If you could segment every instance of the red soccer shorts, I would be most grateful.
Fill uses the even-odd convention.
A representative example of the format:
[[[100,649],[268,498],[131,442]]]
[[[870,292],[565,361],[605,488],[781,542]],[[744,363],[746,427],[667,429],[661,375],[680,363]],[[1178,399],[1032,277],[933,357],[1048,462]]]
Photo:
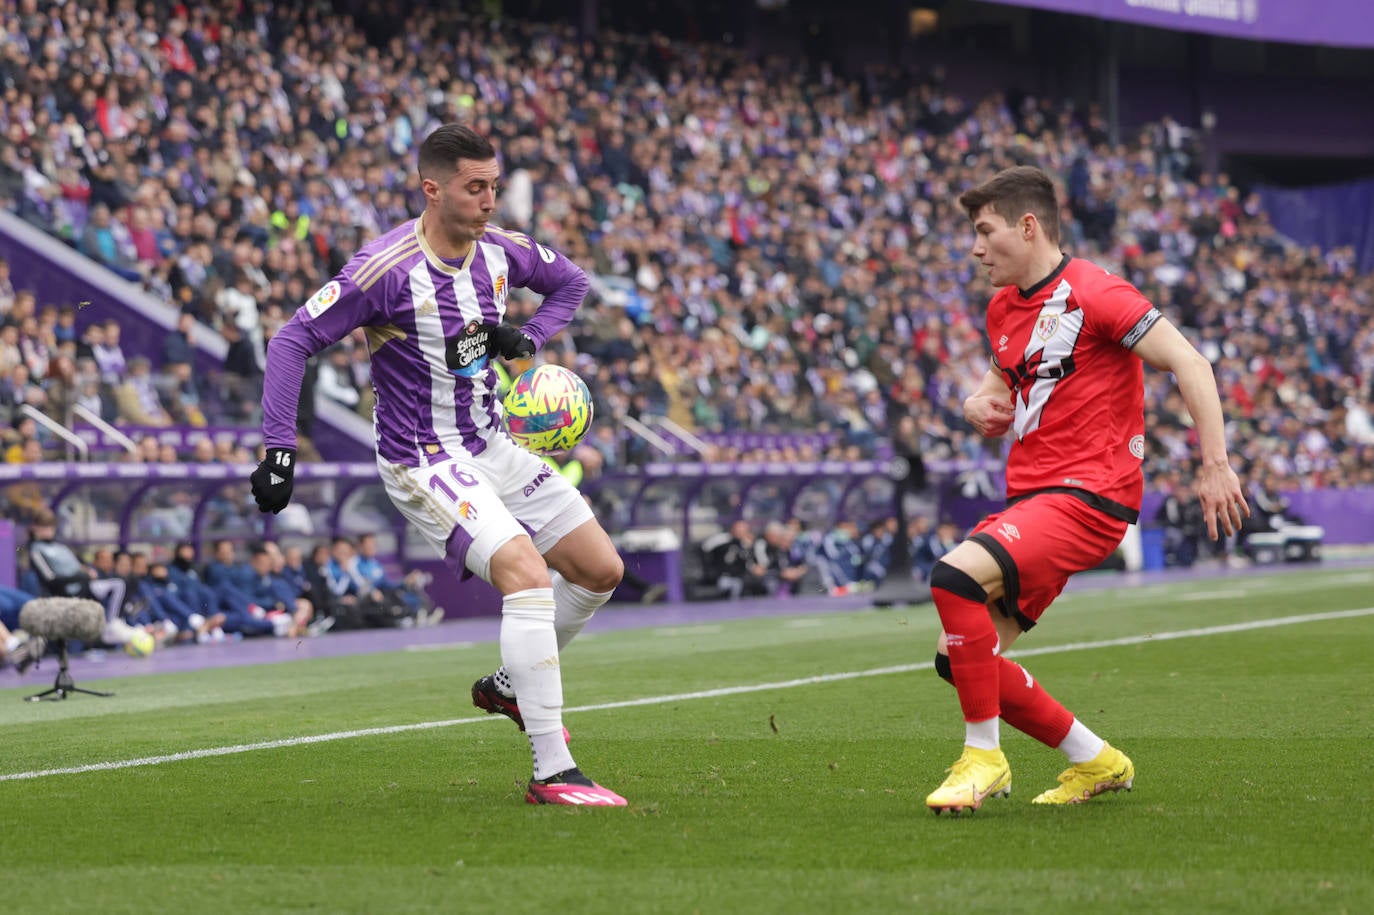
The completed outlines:
[[[1060,594],[1072,574],[1097,567],[1119,547],[1129,525],[1086,504],[1074,495],[1059,492],[1034,495],[984,519],[969,536],[989,551],[1002,569],[1005,591],[1000,607],[1003,613],[1018,620],[1024,632],[1033,627],[1049,604]]]

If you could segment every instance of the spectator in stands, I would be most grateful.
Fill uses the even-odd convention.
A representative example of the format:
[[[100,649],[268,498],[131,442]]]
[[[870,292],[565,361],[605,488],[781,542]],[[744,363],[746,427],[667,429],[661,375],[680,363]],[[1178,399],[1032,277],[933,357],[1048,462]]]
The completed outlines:
[[[1165,562],[1166,566],[1191,567],[1198,558],[1200,544],[1204,542],[1205,526],[1202,511],[1188,482],[1179,481],[1161,503],[1154,520],[1163,528]]]
[[[48,403],[46,412],[68,427],[73,423],[72,411],[77,402],[79,394],[79,385],[75,360],[65,355],[59,355],[50,361],[48,375],[44,385]]]
[[[347,593],[347,579],[339,580],[331,567],[332,560],[331,544],[322,542],[312,547],[309,558],[302,567],[312,601],[319,614],[334,620],[333,628],[342,630],[363,628],[364,624],[356,597]],[[345,594],[334,591],[335,585],[343,585]]]
[[[796,549],[797,539],[797,529],[794,525],[774,519],[765,523],[764,540],[766,545],[767,567],[766,576],[769,582],[769,592],[776,595],[795,595],[800,593],[801,584],[808,571],[808,565]]]
[[[7,258],[0,256],[0,319],[5,318],[10,312],[16,297],[15,289],[12,282],[11,267]]]
[[[19,346],[20,331],[18,324],[6,319],[0,326],[0,380],[9,378],[14,369],[25,362]]]
[[[23,411],[25,404],[40,408],[46,404],[46,397],[41,388],[31,382],[28,367],[22,363],[18,363],[5,375],[0,375],[0,418],[4,419],[3,425],[8,428],[18,429],[18,425],[23,421],[34,422]]]
[[[82,233],[79,248],[83,253],[106,266],[126,280],[137,281],[140,277],[131,240],[125,227],[112,218],[110,207],[104,202],[92,206],[89,220]]]
[[[766,542],[756,537],[751,522],[741,518],[733,522],[729,528],[703,541],[700,548],[703,559],[703,581],[715,588],[717,596],[732,599],[765,595],[769,593],[768,575],[770,566]]]
[[[961,537],[959,526],[948,520],[941,521],[933,530],[929,530],[929,518],[919,517],[913,520],[912,543],[914,564],[919,578],[923,581],[928,581],[932,570],[937,562],[959,544]]]
[[[844,595],[850,593],[863,578],[865,558],[858,524],[851,519],[842,519],[823,535],[812,560],[813,565],[819,572],[823,589],[831,595]]]
[[[211,549],[211,557],[206,563],[202,577],[206,585],[213,589],[221,589],[229,587],[245,590],[252,572],[246,564],[238,559],[235,542],[227,537],[213,541]]]
[[[28,368],[32,377],[37,380],[45,379],[48,375],[51,361],[56,347],[56,342],[50,327],[43,325],[36,315],[28,315],[20,321],[19,347],[24,363]]]
[[[130,360],[128,377],[115,389],[115,399],[120,420],[131,425],[164,427],[171,425],[173,421],[162,400],[152,374],[150,361],[145,356],[135,356]]]
[[[863,562],[858,584],[862,587],[875,587],[886,577],[891,561],[891,552],[897,529],[897,519],[892,517],[874,520],[860,539],[860,548],[863,558]]]
[[[222,324],[233,324],[250,347],[258,366],[262,366],[263,332],[258,302],[256,296],[257,288],[250,273],[241,266],[234,277],[232,285],[220,291],[214,298]]]
[[[249,564],[252,574],[248,577],[246,592],[251,604],[264,612],[264,618],[273,624],[273,633],[279,637],[295,638],[306,635],[313,616],[313,608],[279,571],[278,565],[279,549],[275,549],[275,544],[260,543],[251,548]]]
[[[1255,507],[1242,532],[1243,535],[1259,532],[1275,532],[1287,527],[1303,525],[1303,520],[1292,512],[1290,500],[1283,493],[1278,475],[1271,473],[1265,473],[1258,485],[1251,486],[1251,497]]]
[[[91,350],[91,354],[99,368],[102,382],[113,387],[123,382],[128,366],[120,341],[121,331],[117,319],[109,319],[99,324],[93,324],[87,329],[86,338]]]
[[[12,663],[20,673],[24,672],[44,654],[47,648],[45,639],[32,637],[20,627],[20,614],[24,605],[37,596],[29,591],[0,584],[0,669]]]
[[[201,395],[197,386],[191,363],[187,362],[165,363],[162,373],[155,378],[155,385],[159,392],[160,399],[175,425],[200,428],[207,426],[207,420],[201,408]]]
[[[412,570],[401,579],[394,579],[389,576],[377,555],[378,548],[376,534],[365,533],[358,536],[354,569],[385,602],[399,603],[407,609],[414,625],[423,626],[438,624],[442,620],[443,612],[435,608],[425,592],[425,588],[429,582],[429,576],[418,570]]]
[[[121,646],[129,637],[128,627],[123,624],[121,615],[127,591],[127,582],[120,576],[99,576],[82,562],[67,544],[57,540],[57,518],[49,511],[34,518],[27,541],[27,584],[21,582],[21,589],[39,596],[72,597],[95,600],[105,608],[107,623],[103,641]]]
[[[194,363],[195,355],[195,348],[191,338],[195,320],[193,313],[183,311],[178,317],[176,327],[167,333],[162,350],[163,366],[184,363],[189,365]]]
[[[320,366],[316,386],[317,392],[335,402],[355,410],[360,402],[360,393],[354,382],[351,367],[351,359],[348,349],[343,346],[336,346],[328,353],[327,357]]]
[[[260,397],[262,374],[262,367],[251,341],[244,336],[236,324],[227,321],[221,327],[221,333],[228,345],[223,368],[224,391],[222,395],[228,417],[236,421],[245,421],[256,413],[256,401]]]
[[[117,419],[117,409],[108,388],[101,383],[98,368],[94,360],[89,357],[77,359],[76,365],[74,406],[79,406],[108,422]]]
[[[356,546],[351,538],[336,535],[330,546],[330,558],[324,570],[326,586],[336,604],[343,608],[343,617],[358,627],[395,627],[411,615],[399,601],[388,602],[385,595],[375,588],[360,568]]]

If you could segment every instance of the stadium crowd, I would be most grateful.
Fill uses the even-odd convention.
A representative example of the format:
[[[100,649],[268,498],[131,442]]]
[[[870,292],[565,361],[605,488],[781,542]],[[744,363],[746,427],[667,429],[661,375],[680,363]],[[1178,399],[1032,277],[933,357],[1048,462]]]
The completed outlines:
[[[1213,361],[1228,406],[1234,457],[1252,488],[1374,485],[1374,324],[1374,278],[1357,273],[1350,251],[1301,250],[1275,234],[1255,195],[1204,169],[1186,129],[1166,120],[1114,146],[1096,109],[1011,93],[965,101],[931,75],[875,67],[856,80],[779,58],[752,61],[739,49],[607,32],[587,42],[568,27],[481,19],[460,11],[417,8],[394,20],[360,22],[320,4],[8,1],[0,4],[0,202],[224,335],[232,345],[223,373],[196,378],[185,330],[152,360],[120,354],[118,321],[88,319],[75,307],[40,301],[0,263],[0,403],[9,461],[37,461],[55,445],[17,409],[27,402],[65,418],[76,403],[126,425],[252,423],[264,343],[357,246],[419,210],[413,151],[435,125],[465,120],[496,140],[506,176],[501,222],[561,249],[593,276],[593,292],[574,327],[545,354],[585,375],[598,401],[593,449],[605,471],[647,459],[646,447],[611,418],[664,416],[695,432],[810,431],[824,436],[773,448],[717,443],[706,456],[726,460],[864,456],[889,446],[900,416],[916,419],[901,449],[930,459],[979,458],[997,450],[963,423],[961,403],[987,365],[980,315],[992,292],[967,255],[972,233],[953,199],[962,188],[1008,164],[1038,163],[1062,180],[1065,248],[1120,271],[1172,317]],[[1164,378],[1147,373],[1148,484],[1165,491],[1188,484],[1192,454],[1186,410]],[[365,343],[359,335],[319,361],[316,390],[366,415],[370,391]],[[517,320],[536,303],[512,296]]]
[[[74,650],[121,648],[144,655],[158,648],[257,637],[298,638],[319,636],[335,629],[437,626],[445,613],[427,597],[425,573],[393,574],[377,555],[377,536],[337,537],[307,545],[264,539],[242,545],[226,537],[211,542],[201,557],[191,542],[126,550],[111,546],[96,546],[83,557],[58,537],[57,517],[52,512],[35,516],[20,553],[21,571],[15,587],[0,586],[0,668],[11,664],[22,673],[41,659],[50,646],[21,628],[20,609],[34,598],[73,597],[97,601],[104,607],[106,622],[100,644],[72,646]]]

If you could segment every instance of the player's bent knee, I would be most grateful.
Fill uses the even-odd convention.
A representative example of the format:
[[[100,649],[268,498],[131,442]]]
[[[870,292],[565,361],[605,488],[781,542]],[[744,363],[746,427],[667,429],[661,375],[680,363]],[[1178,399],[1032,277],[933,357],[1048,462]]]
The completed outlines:
[[[590,574],[591,583],[582,585],[589,590],[599,593],[604,593],[612,591],[621,583],[624,573],[624,562],[617,553],[612,552],[606,560],[597,564]]]
[[[498,549],[491,559],[488,570],[488,581],[503,594],[510,594],[527,590],[551,587],[552,583],[548,567],[527,537],[518,537],[510,540]]]
[[[965,572],[941,560],[935,564],[929,579],[929,583],[932,590],[938,589],[946,591],[958,597],[981,604],[987,601],[987,591]]]

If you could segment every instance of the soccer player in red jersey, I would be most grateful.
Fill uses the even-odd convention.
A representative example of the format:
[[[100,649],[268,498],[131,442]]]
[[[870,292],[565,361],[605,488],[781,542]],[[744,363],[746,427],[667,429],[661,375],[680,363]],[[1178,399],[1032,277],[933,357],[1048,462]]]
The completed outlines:
[[[1172,373],[1198,433],[1202,462],[1194,485],[1212,538],[1235,533],[1250,510],[1227,455],[1222,408],[1211,365],[1136,288],[1088,261],[1061,252],[1057,194],[1049,176],[1035,167],[1006,169],[958,198],[975,227],[973,253],[998,289],[986,314],[993,364],[964,406],[965,418],[985,437],[1014,433],[1007,461],[1007,508],[980,523],[967,539],[936,564],[929,579],[942,626],[935,669],[956,687],[966,726],[965,751],[926,803],[934,812],[976,810],[986,797],[1009,794],[1011,771],[999,743],[999,718],[1067,756],[1069,766],[1055,787],[1035,797],[1034,804],[1068,804],[1131,786],[1136,772],[1129,758],[1096,735],[1053,698],[1021,666],[1000,655],[1038,620],[1074,573],[1096,567],[1117,548],[1140,509],[1143,488],[1144,422],[1143,362]]]

